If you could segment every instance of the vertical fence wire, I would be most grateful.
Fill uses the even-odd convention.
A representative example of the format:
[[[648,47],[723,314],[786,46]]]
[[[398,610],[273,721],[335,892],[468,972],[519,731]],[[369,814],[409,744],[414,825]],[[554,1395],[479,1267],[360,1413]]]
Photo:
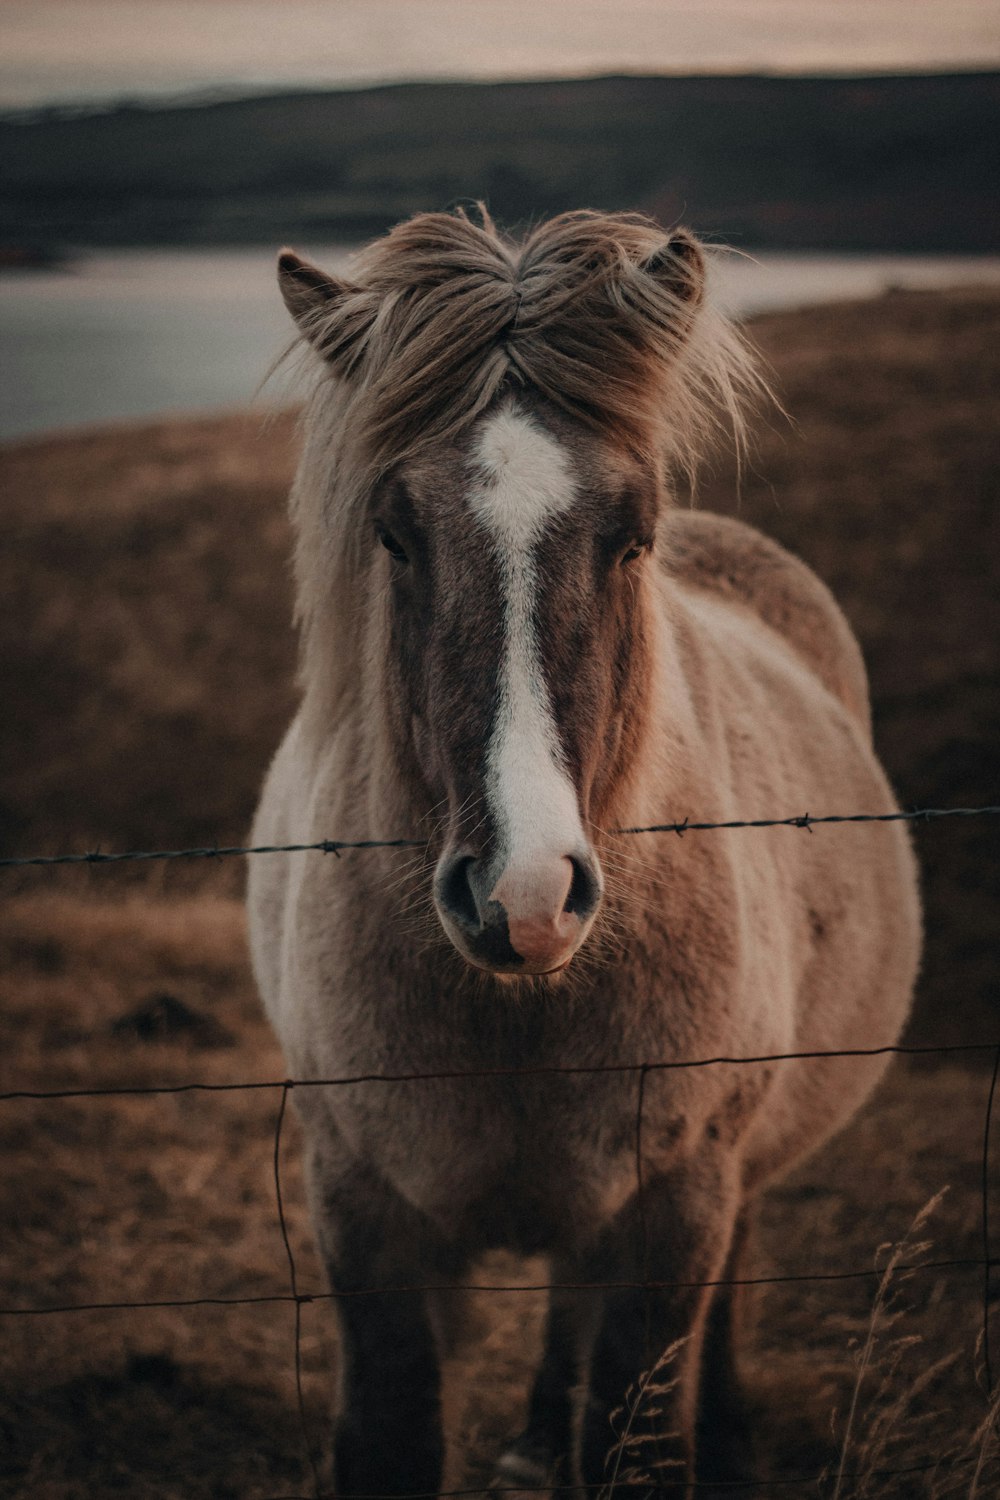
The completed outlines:
[[[273,1153],[273,1175],[278,1222],[288,1264],[289,1281],[294,1310],[294,1370],[298,1416],[302,1443],[308,1471],[311,1475],[315,1500],[319,1500],[321,1493],[320,1478],[311,1443],[305,1406],[302,1377],[301,1336],[302,1304],[305,1299],[299,1294],[296,1264],[286,1222],[281,1179],[281,1151],[282,1133],[290,1089],[295,1085],[287,1079],[282,1086],[275,1126]]]
[[[636,1205],[638,1238],[638,1280],[644,1291],[644,1351],[646,1368],[650,1367],[653,1358],[652,1341],[652,1304],[653,1290],[650,1284],[649,1257],[649,1239],[643,1158],[643,1126],[646,1085],[649,1069],[644,1064],[638,1071],[636,1105],[635,1152]]]
[[[990,1285],[991,1267],[990,1180],[990,1143],[992,1116],[1000,1069],[1000,1045],[997,1045],[985,1113],[981,1170],[983,1266],[983,1316],[982,1339],[987,1403],[991,1403],[994,1387],[990,1340],[991,1289]]]

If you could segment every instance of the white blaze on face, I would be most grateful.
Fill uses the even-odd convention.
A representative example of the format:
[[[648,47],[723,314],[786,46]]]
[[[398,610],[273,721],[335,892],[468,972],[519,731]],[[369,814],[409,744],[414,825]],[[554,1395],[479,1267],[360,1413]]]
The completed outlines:
[[[476,482],[468,501],[475,519],[488,532],[499,567],[504,600],[504,645],[501,663],[498,706],[487,757],[487,796],[508,867],[527,875],[534,862],[578,854],[588,847],[579,816],[576,792],[567,773],[541,665],[535,626],[537,582],[533,551],[549,523],[572,506],[576,486],[562,446],[524,415],[508,408],[486,421],[470,454]]]

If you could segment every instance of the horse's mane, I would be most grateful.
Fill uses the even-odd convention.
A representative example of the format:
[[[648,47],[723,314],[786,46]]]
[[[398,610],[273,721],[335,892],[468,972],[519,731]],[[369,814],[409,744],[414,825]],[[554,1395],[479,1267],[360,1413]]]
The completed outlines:
[[[519,243],[500,233],[482,207],[476,223],[465,212],[421,214],[397,226],[357,256],[350,281],[325,281],[308,267],[312,296],[293,311],[308,342],[321,355],[305,415],[306,447],[292,502],[298,533],[297,563],[299,614],[304,626],[304,677],[312,678],[310,654],[326,654],[316,637],[334,623],[319,597],[331,587],[339,597],[337,643],[344,650],[345,607],[358,560],[358,542],[367,495],[379,474],[434,442],[456,440],[506,387],[534,392],[663,470],[679,471],[693,481],[704,451],[719,428],[729,428],[739,452],[743,447],[745,402],[764,387],[747,346],[730,324],[703,301],[704,259],[698,243],[683,230],[670,234],[641,214],[566,213],[533,227]]]
[[[683,231],[673,237],[639,214],[566,213],[540,224],[517,243],[500,233],[482,207],[476,223],[463,212],[422,214],[402,223],[362,252],[341,295],[316,308],[308,335],[332,372],[346,379],[352,418],[361,418],[370,456],[379,467],[435,440],[457,438],[507,385],[533,388],[558,406],[641,454],[668,458],[692,477],[709,437],[722,419],[742,446],[744,398],[760,385],[742,339],[702,301],[703,262],[700,249]]]

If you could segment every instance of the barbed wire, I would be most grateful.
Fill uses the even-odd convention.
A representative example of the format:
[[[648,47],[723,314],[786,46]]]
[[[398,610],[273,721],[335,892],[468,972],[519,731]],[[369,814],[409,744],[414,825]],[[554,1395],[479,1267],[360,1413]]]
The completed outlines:
[[[987,1401],[993,1392],[990,1328],[991,1274],[1000,1263],[992,1253],[989,1197],[991,1128],[1000,1071],[1000,1041],[940,1045],[899,1044],[861,1048],[825,1049],[597,1064],[553,1064],[405,1072],[372,1072],[322,1078],[281,1079],[11,1090],[0,1093],[0,1103],[271,1091],[280,1093],[273,1140],[272,1164],[277,1221],[288,1265],[289,1291],[244,1296],[93,1301],[58,1305],[0,1307],[0,1316],[34,1318],[79,1313],[210,1307],[285,1305],[293,1307],[294,1375],[301,1444],[313,1490],[309,1496],[274,1496],[271,1500],[325,1500],[308,1424],[302,1374],[302,1310],[308,1303],[336,1303],[346,1298],[457,1293],[582,1293],[766,1286],[852,1281],[883,1276],[878,1264],[863,1268],[693,1280],[662,1280],[650,1278],[644,1195],[642,1132],[646,1082],[650,1073],[718,1066],[764,1065],[796,1061],[911,1056],[992,1055],[993,1065],[985,1111],[980,1172],[982,1255],[900,1263],[893,1269],[900,1274],[977,1270],[982,1272],[982,1350]],[[281,1176],[282,1133],[290,1094],[295,1089],[554,1076],[585,1078],[617,1075],[636,1076],[635,1164],[641,1276],[640,1280],[387,1285],[314,1292],[301,1291],[285,1213]],[[349,850],[426,847],[426,840],[364,839],[291,844],[89,853],[3,858],[0,868],[40,867],[308,852],[339,853]],[[1000,804],[969,808],[923,808],[906,811],[717,821],[682,821],[613,830],[622,835],[788,827],[807,830],[819,825],[907,822],[1000,814]],[[720,1488],[737,1492],[816,1484],[822,1473],[727,1480],[722,1486],[658,1477],[656,1490]],[[930,1472],[953,1473],[977,1460],[929,1461],[864,1476],[887,1479]],[[412,1495],[348,1495],[341,1500],[442,1500],[485,1495],[483,1486]],[[492,1487],[490,1494],[551,1493],[551,1486],[518,1485],[509,1489]],[[584,1485],[580,1489],[600,1495],[607,1485]]]
[[[428,847],[427,839],[394,838],[350,840],[334,839],[282,844],[206,846],[161,850],[103,851],[99,850],[51,855],[11,856],[0,858],[0,869],[73,865],[97,865],[189,859],[214,859],[288,853],[317,852],[339,856],[342,852],[380,849]],[[630,836],[651,833],[673,833],[678,836],[701,831],[779,828],[783,827],[808,830],[824,825],[905,822],[929,822],[946,818],[1000,815],[1000,804],[971,807],[928,807],[882,813],[863,813],[814,815],[809,813],[764,819],[736,819],[717,821],[684,819],[677,821],[608,830],[609,836]]]

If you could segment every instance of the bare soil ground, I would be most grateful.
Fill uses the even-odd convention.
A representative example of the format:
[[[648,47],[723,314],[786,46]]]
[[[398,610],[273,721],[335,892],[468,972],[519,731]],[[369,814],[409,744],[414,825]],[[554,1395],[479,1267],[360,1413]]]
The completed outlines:
[[[81,434],[10,446],[0,456],[11,544],[0,561],[0,658],[7,729],[0,742],[0,841],[4,852],[241,841],[261,773],[293,702],[283,494],[293,458],[292,422],[243,415]],[[765,432],[739,508],[812,561],[844,602],[871,662],[879,743],[905,803],[996,802],[998,576],[995,401],[1000,345],[1000,298],[986,294],[910,295],[769,318],[754,326],[796,425]],[[284,1296],[289,1268],[277,1219],[272,1155],[281,1088],[260,1091],[0,1102],[2,1306]],[[111,1495],[255,1500],[311,1492],[295,1394],[293,1305],[266,1301],[246,1306],[108,1310],[0,1318],[0,1493],[48,1500]],[[251,991],[236,863],[4,873],[0,951],[0,1089],[56,1089],[282,1079],[283,1065]],[[851,1129],[767,1198],[755,1270],[760,1276],[872,1269],[880,1244],[901,1241],[922,1205],[947,1187],[904,1260],[975,1260],[982,1255],[983,1128],[990,1073],[956,1063],[898,1067]],[[841,1497],[970,1495],[982,1396],[983,1272],[973,1265],[895,1277],[899,1322],[880,1312],[845,1457]],[[761,1287],[745,1360],[768,1475],[808,1475],[839,1461],[877,1284],[872,1276]],[[995,911],[996,829],[985,819],[918,829],[928,905],[928,953],[912,1035],[920,1041],[999,1040]],[[483,1483],[491,1459],[516,1422],[538,1336],[541,1296],[511,1290],[478,1295],[449,1385],[453,1485]],[[323,1476],[336,1349],[330,1302],[303,1306],[301,1352],[307,1435]],[[294,1110],[280,1139],[282,1184],[300,1290],[324,1290],[304,1213]],[[493,1261],[481,1277],[506,1284],[544,1279],[544,1268]],[[705,487],[701,503],[732,508],[733,476],[721,470]],[[878,1471],[931,1464],[946,1454],[965,1466],[879,1478]],[[996,1466],[980,1474],[980,1497],[1000,1489]],[[817,1494],[814,1481],[760,1493]],[[987,1184],[997,1225],[1000,1195],[994,1169]]]

